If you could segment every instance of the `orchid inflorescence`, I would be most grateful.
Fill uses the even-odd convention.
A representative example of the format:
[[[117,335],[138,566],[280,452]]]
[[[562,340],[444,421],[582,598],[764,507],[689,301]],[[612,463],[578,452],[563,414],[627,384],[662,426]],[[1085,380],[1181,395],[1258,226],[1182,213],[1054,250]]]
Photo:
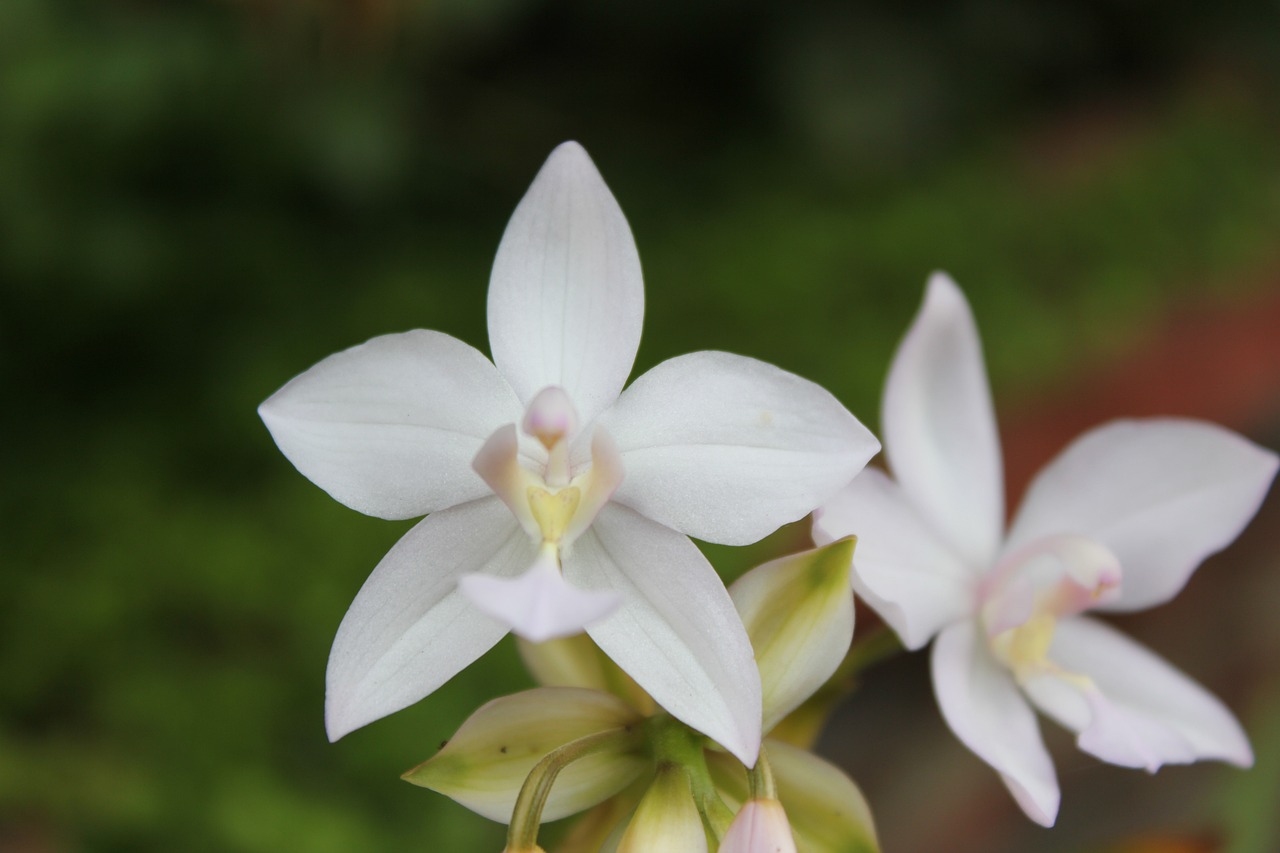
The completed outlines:
[[[583,812],[558,851],[878,851],[870,810],[852,779],[809,751],[826,717],[863,667],[886,649],[931,646],[932,679],[943,718],[964,744],[995,769],[1029,818],[1051,826],[1060,804],[1056,776],[1036,725],[1035,707],[1077,734],[1079,748],[1112,764],[1148,769],[1206,758],[1251,765],[1250,744],[1233,715],[1210,693],[1088,611],[1132,611],[1168,601],[1206,557],[1228,545],[1255,514],[1277,470],[1277,455],[1211,423],[1172,418],[1113,422],[1086,433],[1040,473],[1006,533],[1000,445],[976,325],[960,288],[942,273],[931,278],[923,306],[895,355],[885,390],[883,435],[890,474],[864,466],[881,448],[874,436],[827,390],[770,364],[718,351],[670,358],[624,387],[639,345],[644,299],[639,260],[626,219],[584,149],[569,142],[556,148],[518,206],[498,247],[487,298],[491,361],[471,346],[434,330],[385,335],[324,359],[266,400],[258,410],[282,452],[306,476],[346,506],[386,519],[425,517],[388,552],[362,587],[338,629],[328,664],[325,719],[331,740],[426,697],[512,631],[538,688],[495,699],[477,710],[437,754],[404,776],[509,827],[508,851],[535,851],[540,823]],[[815,549],[758,566],[727,588],[690,537],[727,545],[747,545],[812,512]],[[893,630],[853,644],[854,590]]]

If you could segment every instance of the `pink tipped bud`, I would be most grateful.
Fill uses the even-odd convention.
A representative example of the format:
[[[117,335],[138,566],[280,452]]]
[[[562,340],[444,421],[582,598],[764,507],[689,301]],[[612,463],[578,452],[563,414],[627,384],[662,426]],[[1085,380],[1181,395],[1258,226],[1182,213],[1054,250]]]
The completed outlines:
[[[744,804],[732,822],[720,845],[720,853],[796,853],[796,847],[788,819],[781,803],[774,799],[751,799]]]

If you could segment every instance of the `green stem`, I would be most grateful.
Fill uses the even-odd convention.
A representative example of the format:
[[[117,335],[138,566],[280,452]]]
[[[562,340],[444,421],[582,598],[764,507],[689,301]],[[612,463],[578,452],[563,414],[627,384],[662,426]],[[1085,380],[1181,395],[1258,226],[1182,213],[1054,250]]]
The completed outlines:
[[[633,725],[603,731],[574,740],[549,753],[530,771],[517,798],[508,832],[508,848],[514,851],[530,851],[535,849],[543,811],[553,785],[560,771],[573,762],[592,754],[611,748],[624,750],[630,745],[639,746],[643,741],[642,727]]]
[[[749,795],[750,799],[778,799],[776,785],[763,743],[756,765],[748,771]]]
[[[682,766],[688,775],[692,795],[705,826],[717,841],[723,836],[732,820],[733,814],[720,797],[711,778],[704,751],[705,738],[668,714],[660,714],[649,719],[649,737],[657,764],[667,763]]]

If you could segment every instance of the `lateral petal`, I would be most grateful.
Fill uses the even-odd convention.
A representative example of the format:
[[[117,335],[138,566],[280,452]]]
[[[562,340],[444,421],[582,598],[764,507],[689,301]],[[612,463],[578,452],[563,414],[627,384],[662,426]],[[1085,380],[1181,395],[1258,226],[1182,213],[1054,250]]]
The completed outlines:
[[[868,467],[815,513],[813,539],[820,545],[850,534],[859,537],[852,564],[854,589],[895,631],[908,649],[920,649],[943,627],[971,615],[979,572],[969,567],[945,544],[896,483],[878,469]]]
[[[883,398],[884,445],[889,466],[904,492],[948,543],[972,565],[990,565],[999,547],[1004,521],[1003,472],[1001,450],[978,331],[963,293],[947,275],[935,272],[928,284],[924,303],[898,349],[890,369]]]
[[[668,526],[705,541],[734,545],[751,544],[784,524],[803,517],[853,477],[880,448],[875,438],[836,398],[816,384],[761,361],[720,352],[705,351],[669,359],[638,378],[603,417],[618,447],[627,473],[614,499]]]
[[[579,738],[642,723],[641,716],[616,697],[599,691],[561,687],[541,687],[492,700],[473,713],[435,756],[402,776],[408,782],[440,792],[482,816],[504,823],[509,822],[520,790],[533,767],[550,752]],[[588,809],[624,789],[650,765],[649,759],[632,744],[621,744],[616,748],[601,749],[566,765],[556,777],[542,814],[543,821],[552,821]]]
[[[431,514],[397,542],[369,576],[341,622],[330,654],[326,676],[326,727],[331,740],[424,698],[488,650],[508,632],[506,626],[482,613],[456,588],[459,576],[478,571],[509,577],[530,566],[537,549],[498,498],[491,497]]]
[[[518,398],[492,364],[477,349],[440,332],[418,330],[379,337],[328,357],[287,383],[257,409],[280,449],[302,474],[342,503],[368,515],[392,519],[413,518],[484,496],[489,490],[471,468],[472,459],[498,425],[519,420],[522,410]]]
[[[1163,764],[1180,764],[1202,759],[1214,759],[1249,767],[1254,759],[1247,737],[1237,720],[1219,699],[1141,644],[1103,623],[1083,616],[1059,621],[1050,650],[1050,659],[1065,671],[1082,675],[1093,689],[1077,680],[1044,675],[1028,682],[1026,689],[1036,705],[1068,728],[1080,733],[1080,748],[1112,763],[1153,771]]]
[[[509,221],[495,257],[488,295],[488,330],[495,364],[526,404],[546,385],[564,387],[581,417],[580,423],[587,424],[618,396],[630,372],[640,340],[644,306],[642,275],[637,251],[626,219],[587,153],[575,142],[564,142],[552,152]]]
[[[672,715],[715,740],[748,765],[754,764],[761,737],[761,685],[749,639],[723,583],[697,547],[688,538],[625,507],[610,502],[564,560],[565,579],[582,588],[619,593],[624,603],[610,615],[586,628],[597,645]]]
[[[1276,473],[1277,455],[1220,426],[1187,419],[1116,420],[1085,433],[1042,470],[1031,486],[1011,529],[1009,551],[1039,537],[1064,533],[1090,537],[1110,549],[1119,560],[1124,576],[1118,596],[1099,605],[1099,609],[1138,611],[1174,597],[1202,561],[1234,540],[1255,514]]]
[[[994,659],[986,647],[980,631],[973,621],[964,621],[944,629],[935,641],[931,657],[932,676],[936,695],[945,721],[962,743],[997,771],[1017,802],[1031,819],[1044,826],[1051,826],[1055,821],[1060,794],[1051,760],[1040,735],[1033,710],[1021,693],[1008,670]]]

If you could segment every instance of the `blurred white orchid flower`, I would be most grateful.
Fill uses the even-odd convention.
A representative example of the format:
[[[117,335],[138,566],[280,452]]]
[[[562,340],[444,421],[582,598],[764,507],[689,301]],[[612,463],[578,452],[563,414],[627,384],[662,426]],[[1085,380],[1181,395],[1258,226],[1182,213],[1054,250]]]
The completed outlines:
[[[638,258],[626,219],[583,148],[572,142],[556,148],[517,208],[500,243],[487,296],[492,363],[470,346],[439,332],[421,330],[380,337],[325,359],[284,386],[258,409],[279,447],[300,471],[344,505],[391,520],[428,515],[392,548],[359,592],[337,632],[327,671],[326,725],[332,739],[423,698],[494,645],[510,629],[533,640],[586,630],[595,642],[672,714],[718,741],[750,765],[761,738],[759,681],[747,636],[718,577],[688,536],[726,544],[747,544],[804,515],[846,483],[879,448],[875,439],[828,391],[753,358],[706,351],[666,360],[622,391],[639,345],[644,292]]]
[[[1134,611],[1161,603],[1176,595],[1201,561],[1233,541],[1257,510],[1277,469],[1276,455],[1221,427],[1175,418],[1112,422],[1086,433],[1037,475],[1006,537],[1000,445],[976,326],[962,293],[948,277],[937,273],[930,281],[923,306],[895,356],[884,394],[884,444],[893,479],[869,468],[818,512],[813,531],[818,542],[857,534],[854,587],[891,625],[909,648],[920,648],[936,635],[931,658],[935,691],[944,717],[961,741],[997,771],[1027,815],[1044,826],[1054,823],[1060,795],[1051,760],[1040,737],[1032,704],[1078,734],[1078,747],[1110,763],[1153,771],[1163,764],[1216,759],[1249,766],[1253,753],[1238,722],[1217,698],[1138,644],[1084,613],[1089,610]]]

